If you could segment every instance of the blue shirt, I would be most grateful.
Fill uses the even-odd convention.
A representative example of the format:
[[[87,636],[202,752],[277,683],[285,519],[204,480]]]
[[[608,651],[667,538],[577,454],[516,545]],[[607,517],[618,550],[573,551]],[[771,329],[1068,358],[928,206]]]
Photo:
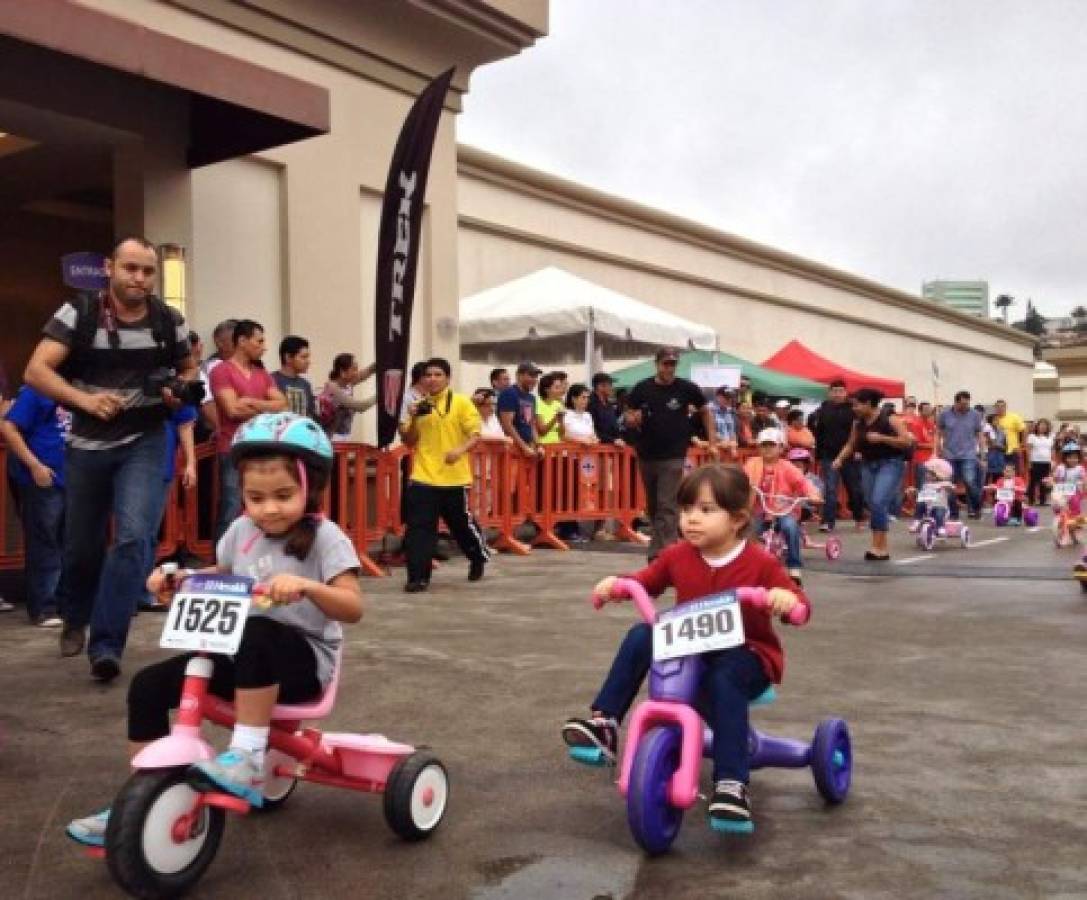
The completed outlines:
[[[28,447],[41,463],[55,472],[54,483],[56,487],[64,487],[64,436],[56,402],[39,393],[29,386],[22,386],[19,391],[13,404],[5,418],[19,430]],[[9,450],[8,459],[9,473],[16,482],[23,485],[32,483],[31,471]]]
[[[714,415],[717,438],[723,441],[738,441],[737,417],[735,411],[731,408],[721,406],[716,400],[711,406]]]
[[[952,406],[941,413],[937,424],[942,435],[943,456],[949,460],[963,460],[976,458],[978,453],[978,436],[983,430],[984,422],[980,414],[972,408],[963,413],[959,413]]]
[[[535,443],[533,428],[536,412],[536,395],[530,392],[524,391],[515,385],[505,388],[498,396],[497,409],[500,418],[503,412],[514,412],[513,424],[518,434],[525,443],[531,445]]]
[[[166,450],[163,469],[163,481],[168,484],[173,480],[175,473],[175,468],[179,437],[179,428],[183,425],[196,421],[199,413],[194,406],[184,405],[175,411],[166,422]]]

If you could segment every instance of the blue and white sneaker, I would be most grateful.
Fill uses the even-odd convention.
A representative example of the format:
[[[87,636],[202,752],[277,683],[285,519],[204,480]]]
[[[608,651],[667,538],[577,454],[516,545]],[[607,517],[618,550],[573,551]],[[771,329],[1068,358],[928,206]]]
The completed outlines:
[[[223,791],[246,800],[254,807],[263,807],[264,770],[256,765],[252,754],[248,751],[236,748],[230,748],[211,761],[197,763],[190,767],[187,780],[194,789],[205,792]]]
[[[100,848],[105,845],[105,836],[110,814],[110,808],[106,808],[90,816],[73,820],[67,825],[65,832],[71,839],[84,846]]]

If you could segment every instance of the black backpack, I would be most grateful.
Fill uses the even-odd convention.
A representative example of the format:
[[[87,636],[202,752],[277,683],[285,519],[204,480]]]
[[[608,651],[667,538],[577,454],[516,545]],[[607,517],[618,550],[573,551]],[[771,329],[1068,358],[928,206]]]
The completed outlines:
[[[104,292],[80,292],[71,301],[77,315],[73,338],[68,356],[58,372],[69,381],[74,376],[81,376],[93,365],[109,365],[121,361],[112,355],[120,352],[120,338],[115,328],[109,331],[110,351],[93,350],[93,341],[103,313]],[[152,334],[156,347],[152,367],[173,368],[175,363],[174,352],[176,325],[171,309],[157,296],[149,295],[147,301]]]

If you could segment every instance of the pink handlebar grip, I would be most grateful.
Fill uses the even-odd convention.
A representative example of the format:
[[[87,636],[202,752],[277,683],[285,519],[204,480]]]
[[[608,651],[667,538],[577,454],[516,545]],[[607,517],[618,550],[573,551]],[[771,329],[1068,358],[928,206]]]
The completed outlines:
[[[625,596],[632,599],[640,614],[647,624],[653,625],[656,620],[656,612],[651,599],[641,583],[633,579],[621,578],[616,581],[614,592],[620,596]]]
[[[749,603],[758,609],[766,609],[769,605],[769,590],[762,588],[740,588],[736,591],[739,601]],[[808,618],[808,610],[807,606],[797,603],[785,618],[791,625],[800,626],[805,624]]]

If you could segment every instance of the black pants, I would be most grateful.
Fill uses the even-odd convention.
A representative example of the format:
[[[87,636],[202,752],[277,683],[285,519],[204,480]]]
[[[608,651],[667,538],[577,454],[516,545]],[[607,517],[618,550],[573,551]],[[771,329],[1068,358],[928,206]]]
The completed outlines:
[[[1050,462],[1030,462],[1029,483],[1027,496],[1029,503],[1045,505],[1048,489],[1042,480],[1050,474],[1052,466]]]
[[[297,629],[262,616],[247,619],[239,650],[235,656],[211,655],[214,669],[208,692],[226,700],[233,700],[235,688],[260,688],[279,685],[279,703],[302,703],[316,699],[323,690],[318,678],[316,658],[308,641]],[[186,653],[146,667],[133,676],[128,695],[128,736],[130,741],[142,742],[152,741],[169,734],[169,711],[178,706],[188,661],[198,654]]]
[[[470,513],[468,502],[468,489],[464,487],[436,487],[409,481],[405,494],[405,516],[406,530],[404,542],[408,581],[429,582],[439,519],[443,520],[465,556],[472,561],[487,561],[489,552],[480,527]]]

